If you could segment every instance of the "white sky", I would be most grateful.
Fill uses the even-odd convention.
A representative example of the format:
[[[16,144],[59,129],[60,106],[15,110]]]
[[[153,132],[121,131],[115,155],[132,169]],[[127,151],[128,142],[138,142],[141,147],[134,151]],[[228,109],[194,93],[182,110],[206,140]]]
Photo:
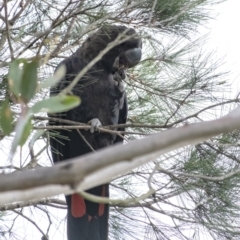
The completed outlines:
[[[240,87],[238,78],[236,79],[240,72],[240,67],[239,69],[240,61],[240,30],[239,26],[240,20],[240,16],[239,12],[240,6],[240,0],[228,0],[221,4],[217,5],[215,9],[218,14],[215,20],[210,21],[209,29],[210,28],[207,32],[211,32],[209,39],[209,43],[205,49],[216,50],[216,61],[220,57],[224,57],[225,63],[223,67],[233,72],[232,73],[230,80],[233,84],[233,90],[236,91],[236,85]]]

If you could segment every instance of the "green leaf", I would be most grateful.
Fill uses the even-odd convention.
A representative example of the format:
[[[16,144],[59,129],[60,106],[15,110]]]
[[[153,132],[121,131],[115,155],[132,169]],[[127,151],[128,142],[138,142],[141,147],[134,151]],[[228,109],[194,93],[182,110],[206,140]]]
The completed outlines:
[[[24,103],[28,103],[34,95],[36,93],[37,85],[37,75],[38,61],[36,60],[31,61],[33,62],[28,62],[24,63],[23,71],[20,88],[21,98],[22,99]]]
[[[57,69],[53,76],[50,77],[42,83],[39,84],[39,89],[41,89],[51,87],[55,85],[65,76],[66,72],[66,66],[64,64],[57,68]]]
[[[6,99],[2,104],[0,111],[0,125],[3,131],[4,135],[8,135],[12,132],[13,128],[12,121],[13,121],[13,117],[12,112],[10,108],[9,103]]]
[[[80,103],[81,102],[79,97],[75,96],[56,95],[58,96],[54,96],[36,103],[31,107],[30,111],[35,114],[35,113],[44,112],[50,113],[63,112],[71,109],[78,106]]]
[[[22,147],[28,138],[30,134],[32,127],[31,119],[28,120],[30,121],[27,121],[23,129],[23,132],[19,142],[20,147],[21,145]]]
[[[27,139],[30,134],[32,128],[31,119],[31,115],[28,113],[26,116],[22,117],[19,118],[18,121],[15,131],[16,131],[14,139],[12,145],[11,152],[14,153],[19,145],[22,146],[23,146]]]
[[[21,82],[23,71],[23,70],[20,66],[20,64],[26,62],[24,59],[16,59],[10,64],[8,76],[8,81],[11,92],[12,92],[17,96],[19,96],[21,92]]]

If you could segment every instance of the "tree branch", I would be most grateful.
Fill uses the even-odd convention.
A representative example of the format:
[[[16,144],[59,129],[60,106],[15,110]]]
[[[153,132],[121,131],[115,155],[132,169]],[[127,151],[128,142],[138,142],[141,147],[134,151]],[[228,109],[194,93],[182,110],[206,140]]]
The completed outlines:
[[[62,193],[69,194],[77,191],[81,191],[109,181],[120,174],[123,174],[132,169],[142,165],[172,150],[191,144],[195,144],[210,138],[218,134],[230,132],[236,129],[240,129],[240,106],[227,115],[216,120],[209,121],[186,125],[185,126],[155,134],[147,138],[135,141],[125,145],[118,145],[100,150],[95,153],[88,154],[68,160],[68,161],[57,164],[52,167],[41,168],[34,170],[27,170],[23,172],[16,172],[8,174],[0,174],[0,206],[6,203],[17,201],[23,201],[42,198]],[[228,178],[233,176],[234,172],[221,177],[220,175],[219,179]]]
[[[62,200],[56,199],[43,199],[35,201],[21,202],[9,204],[6,204],[6,205],[0,208],[0,211],[6,211],[15,209],[20,208],[32,206],[39,205],[44,205],[49,206],[49,205],[53,207],[65,209],[67,208],[66,206],[66,202]]]

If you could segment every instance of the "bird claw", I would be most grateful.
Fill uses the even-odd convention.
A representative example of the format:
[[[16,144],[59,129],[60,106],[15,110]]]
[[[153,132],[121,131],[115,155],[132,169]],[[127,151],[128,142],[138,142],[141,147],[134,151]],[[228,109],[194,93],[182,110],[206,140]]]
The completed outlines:
[[[87,123],[90,125],[91,125],[90,132],[93,133],[94,133],[94,131],[98,130],[98,128],[102,126],[102,125],[99,119],[97,118],[95,118],[91,120]]]
[[[125,79],[126,77],[125,69],[119,69],[119,70],[115,72],[113,76],[114,80],[119,82]]]
[[[114,83],[117,88],[118,88],[121,93],[123,93],[125,90],[124,86],[122,82],[119,82],[114,80]]]
[[[122,81],[123,80],[127,77],[126,76],[124,69],[119,69],[118,71],[114,73],[113,77],[115,86],[118,87],[118,88],[120,92],[124,92],[125,89],[123,84]]]

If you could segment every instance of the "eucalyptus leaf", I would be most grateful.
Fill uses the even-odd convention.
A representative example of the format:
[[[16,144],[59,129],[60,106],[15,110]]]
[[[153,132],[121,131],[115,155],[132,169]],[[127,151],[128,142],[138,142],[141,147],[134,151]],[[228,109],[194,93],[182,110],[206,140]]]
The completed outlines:
[[[12,122],[13,120],[13,115],[9,105],[9,103],[6,99],[2,104],[0,110],[0,125],[3,131],[4,135],[8,135],[12,132],[13,128]]]
[[[21,62],[22,64],[26,62],[26,60],[22,59],[16,59],[10,64],[8,76],[8,80],[9,86],[11,91],[14,95],[19,96],[21,92],[21,82],[23,71],[22,67],[20,66]]]
[[[34,60],[31,62],[24,63],[22,76],[20,88],[21,98],[22,99],[24,103],[28,103],[35,94],[36,93],[37,85],[37,75],[38,61],[36,60]]]
[[[28,123],[27,121],[24,127],[22,135],[20,139],[19,143],[20,147],[21,145],[22,147],[28,138],[31,132],[32,128],[32,126],[31,119],[29,119]]]
[[[36,103],[31,107],[30,112],[36,114],[34,113],[45,112],[50,113],[63,112],[71,109],[78,106],[81,102],[79,97],[75,96],[58,95],[56,96],[50,97],[49,99],[45,99]]]
[[[51,87],[55,85],[65,76],[66,72],[66,66],[63,64],[59,66],[55,72],[54,75],[50,77],[43,82],[39,84],[39,89],[47,88]]]
[[[27,139],[30,134],[32,127],[31,120],[31,116],[28,112],[27,115],[23,117],[20,117],[20,119],[18,119],[17,125],[15,131],[15,136],[12,145],[11,152],[14,153],[19,145],[22,146],[23,146]]]

